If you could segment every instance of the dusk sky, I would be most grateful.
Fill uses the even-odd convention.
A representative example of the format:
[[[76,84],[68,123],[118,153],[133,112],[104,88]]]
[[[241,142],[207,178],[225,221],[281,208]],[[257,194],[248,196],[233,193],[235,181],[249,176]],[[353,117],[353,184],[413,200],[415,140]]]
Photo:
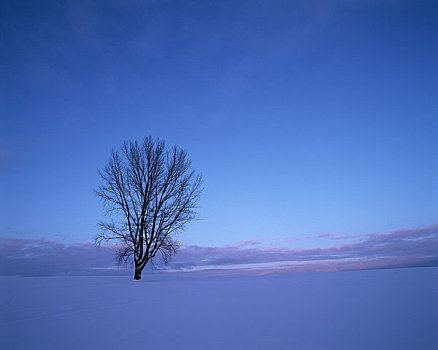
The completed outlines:
[[[107,163],[112,148],[117,148],[126,140],[140,140],[149,135],[186,149],[195,169],[203,174],[204,182],[198,217],[179,238],[183,245],[181,256],[174,261],[174,267],[267,263],[331,259],[334,249],[341,249],[341,258],[356,259],[393,256],[400,260],[413,256],[412,265],[434,260],[437,264],[438,230],[438,6],[437,1],[125,1],[5,1],[0,4],[0,197],[0,250],[18,252],[21,241],[49,249],[53,244],[76,245],[82,253],[93,242],[98,222],[104,218],[102,205],[92,191],[101,183],[97,171]],[[388,251],[375,250],[374,243],[395,249]],[[234,255],[236,249],[245,250],[245,260]],[[315,248],[324,250],[315,258]],[[298,256],[296,248],[308,252]],[[387,266],[401,266],[392,260]]]

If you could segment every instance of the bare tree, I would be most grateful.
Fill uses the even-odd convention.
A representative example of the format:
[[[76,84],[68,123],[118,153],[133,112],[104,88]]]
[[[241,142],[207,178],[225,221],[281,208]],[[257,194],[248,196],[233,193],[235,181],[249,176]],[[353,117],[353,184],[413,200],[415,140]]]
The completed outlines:
[[[101,232],[96,237],[96,242],[111,241],[119,242],[121,247],[118,251],[118,263],[127,262],[132,255],[135,266],[134,280],[141,279],[141,273],[148,262],[152,262],[158,253],[166,263],[178,246],[175,235],[185,227],[196,215],[196,207],[201,191],[201,175],[195,173],[185,151],[176,146],[167,151],[164,140],[148,137],[141,143],[129,141],[125,142],[119,151],[112,151],[109,162],[105,168],[99,172],[103,183],[95,192],[103,201],[110,221],[100,223]]]

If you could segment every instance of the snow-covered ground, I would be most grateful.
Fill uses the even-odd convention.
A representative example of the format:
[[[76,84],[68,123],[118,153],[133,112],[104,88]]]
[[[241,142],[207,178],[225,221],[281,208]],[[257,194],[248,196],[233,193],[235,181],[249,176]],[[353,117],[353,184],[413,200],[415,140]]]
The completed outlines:
[[[141,282],[134,282],[128,277],[56,277],[0,278],[0,348],[5,349],[261,349],[331,349],[335,350],[438,349],[438,268],[413,268],[405,269],[255,276],[249,277],[188,277],[166,280],[148,280],[147,274]]]

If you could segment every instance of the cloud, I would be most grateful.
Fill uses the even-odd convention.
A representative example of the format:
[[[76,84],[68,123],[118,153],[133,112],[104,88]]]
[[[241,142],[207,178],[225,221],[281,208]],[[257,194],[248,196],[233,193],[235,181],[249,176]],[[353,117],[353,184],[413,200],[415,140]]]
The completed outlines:
[[[276,248],[265,249],[260,246],[263,239],[256,239],[242,242],[236,245],[223,247],[205,247],[193,245],[182,247],[167,267],[158,263],[154,272],[208,274],[223,274],[230,275],[327,271],[424,266],[438,266],[438,225],[417,229],[404,229],[385,234],[376,234],[362,235],[362,241],[324,248],[305,249],[301,250]],[[105,246],[97,248],[92,244],[83,244],[67,245],[59,242],[31,239],[2,238],[0,242],[0,275],[17,275],[24,276],[47,275],[93,275],[126,274],[130,273],[129,267],[114,267],[115,247]]]
[[[233,246],[236,248],[241,248],[251,246],[257,246],[261,244],[262,242],[266,240],[267,239],[261,238],[257,238],[259,239],[253,239],[240,242]]]
[[[0,238],[0,275],[36,276],[43,275],[85,275],[118,274],[123,273],[125,269],[114,266],[114,249],[111,247],[97,247],[93,244],[79,244],[69,245],[59,242],[36,239]]]
[[[349,268],[367,268],[405,266],[411,266],[435,264],[438,259],[438,225],[420,229],[410,229],[400,230],[387,234],[374,234],[367,236],[363,241],[326,248],[318,248],[301,250],[273,248],[267,249],[245,246],[244,249],[236,246],[228,247],[209,248],[196,246],[191,246],[183,248],[172,264],[177,268],[198,270],[206,266],[210,268],[232,266],[251,267],[259,265],[261,269],[283,270],[287,268],[301,270],[330,270],[336,265],[336,269]]]

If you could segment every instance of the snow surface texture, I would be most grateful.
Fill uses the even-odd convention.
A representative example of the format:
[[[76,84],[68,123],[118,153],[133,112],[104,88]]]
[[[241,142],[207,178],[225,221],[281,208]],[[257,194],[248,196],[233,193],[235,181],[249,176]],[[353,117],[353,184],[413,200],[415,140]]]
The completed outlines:
[[[398,349],[438,349],[438,268],[413,268],[408,269],[277,275],[245,277],[214,277],[209,278],[187,277],[182,279],[148,281],[148,275],[141,281],[135,282],[125,277],[54,277],[0,278],[0,349],[232,349],[356,349]]]

